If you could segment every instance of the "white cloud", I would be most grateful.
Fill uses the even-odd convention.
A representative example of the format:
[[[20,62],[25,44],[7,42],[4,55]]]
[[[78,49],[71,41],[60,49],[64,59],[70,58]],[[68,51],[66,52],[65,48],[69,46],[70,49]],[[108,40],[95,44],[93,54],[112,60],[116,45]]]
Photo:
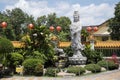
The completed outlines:
[[[58,3],[53,7],[49,6],[49,3],[46,1],[34,1],[30,0],[32,1],[26,0],[28,1],[24,0],[19,0],[16,4],[12,5],[6,6],[6,9],[12,9],[16,7],[22,8],[21,9],[29,14],[34,16],[36,18],[39,16],[46,15],[54,12],[57,13],[58,16],[66,16],[70,18],[72,20],[73,11],[75,10],[79,10],[80,14],[80,18],[82,25],[98,25],[105,21],[106,20],[112,17],[113,17],[114,8],[113,4],[112,6],[106,3],[105,3],[98,5],[92,4],[85,6],[80,6],[80,4],[74,4],[70,5],[69,3],[65,2],[60,2],[58,5]]]
[[[83,24],[87,24],[86,23],[89,25],[95,25],[93,24],[97,25],[95,24],[100,24],[106,20],[114,16],[113,12],[114,14],[114,6],[112,6],[108,4],[102,3],[104,4],[97,5],[93,4],[86,6],[81,7],[81,20]]]

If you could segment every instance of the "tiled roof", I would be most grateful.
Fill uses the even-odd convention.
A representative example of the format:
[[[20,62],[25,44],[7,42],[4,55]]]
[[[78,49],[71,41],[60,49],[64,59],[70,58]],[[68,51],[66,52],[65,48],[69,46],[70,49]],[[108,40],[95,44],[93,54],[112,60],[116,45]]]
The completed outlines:
[[[120,48],[120,41],[98,41],[97,43],[96,41],[95,48]]]
[[[95,48],[120,48],[120,41],[96,41],[95,46]],[[17,48],[22,48],[26,45],[25,44],[24,42],[16,41],[12,41],[14,47]],[[59,42],[59,45],[57,46],[62,47],[69,47],[71,44],[71,42]]]
[[[17,48],[21,48],[25,47],[25,43],[20,41],[11,41],[14,47]]]
[[[109,35],[111,33],[109,32],[108,31],[109,27],[105,25],[104,25],[100,27],[99,27],[98,31],[97,31],[92,34],[97,35]]]
[[[62,47],[69,47],[71,44],[71,42],[59,42],[59,45],[57,46]]]
[[[95,44],[95,48],[120,48],[120,41],[97,41]],[[61,47],[69,47],[71,44],[71,42],[60,42],[58,46]]]

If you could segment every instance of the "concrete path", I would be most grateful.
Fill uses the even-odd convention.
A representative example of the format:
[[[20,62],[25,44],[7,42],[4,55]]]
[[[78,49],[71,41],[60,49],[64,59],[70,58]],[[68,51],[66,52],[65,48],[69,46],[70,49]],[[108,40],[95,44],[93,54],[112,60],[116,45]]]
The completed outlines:
[[[8,78],[4,78],[0,79],[1,80],[120,80],[120,70],[116,70],[112,71],[109,71],[95,74],[83,76],[71,77],[70,76],[68,77],[69,76],[63,77],[33,77],[35,76],[31,77],[27,77],[15,76]]]

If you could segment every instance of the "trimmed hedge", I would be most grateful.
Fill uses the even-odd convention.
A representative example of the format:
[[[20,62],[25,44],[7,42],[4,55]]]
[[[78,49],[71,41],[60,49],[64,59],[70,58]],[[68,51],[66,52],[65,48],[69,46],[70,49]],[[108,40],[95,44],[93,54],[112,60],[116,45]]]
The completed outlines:
[[[59,71],[59,69],[57,68],[50,67],[49,69],[48,67],[45,73],[46,76],[50,76],[55,77]]]
[[[11,41],[5,38],[0,37],[0,53],[9,53],[13,51],[14,47]]]
[[[17,65],[21,65],[24,59],[23,55],[20,54],[16,52],[9,54],[7,57],[9,64],[10,67],[11,65],[16,67]]]
[[[84,67],[87,69],[87,70],[92,72],[93,73],[101,72],[101,67],[97,64],[89,64]]]
[[[102,67],[107,68],[105,69],[111,70],[118,69],[119,65],[114,63],[113,61],[101,60],[103,61],[98,61],[100,62],[96,63]]]
[[[41,69],[42,63],[41,65],[41,60],[37,59],[27,59],[23,62],[24,70],[25,74],[31,75],[35,75],[36,74],[36,70],[37,70],[39,66],[40,68],[38,69],[44,71]],[[40,72],[41,72],[41,71],[40,70]]]
[[[75,67],[77,66],[73,67],[68,67],[67,70],[68,73],[73,73],[77,75],[84,74],[85,72],[85,68],[81,67]]]

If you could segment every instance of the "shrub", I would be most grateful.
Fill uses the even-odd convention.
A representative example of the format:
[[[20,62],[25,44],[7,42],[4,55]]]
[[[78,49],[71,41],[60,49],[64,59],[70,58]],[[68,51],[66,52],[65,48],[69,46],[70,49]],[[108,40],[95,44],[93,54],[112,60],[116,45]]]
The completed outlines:
[[[89,64],[84,67],[87,69],[87,70],[93,72],[91,73],[96,73],[101,71],[101,67],[97,64]]]
[[[24,59],[22,55],[16,52],[14,53],[12,53],[7,56],[7,57],[9,64],[9,65],[18,66],[16,65],[21,65],[21,63],[22,63]]]
[[[12,73],[10,69],[5,69],[2,71],[2,75],[5,76],[12,76]]]
[[[91,47],[90,45],[86,45],[85,48],[85,50],[83,51],[87,58],[87,62],[85,63],[90,64],[94,64],[92,63],[96,64],[98,61],[102,60],[103,56],[102,53],[95,50],[91,50],[90,46]]]
[[[120,65],[116,64],[112,61],[103,60],[101,61],[100,61],[96,64],[100,65],[100,66],[105,68],[109,70],[113,70],[118,68],[119,66]]]
[[[36,66],[41,64],[41,61],[38,59],[27,59],[23,62],[24,70],[25,74],[31,75],[35,74],[35,70]]]
[[[7,66],[7,63],[6,58],[8,54],[8,53],[12,52],[14,48],[12,42],[9,40],[5,38],[0,37],[0,54],[2,54],[4,56],[0,58],[2,58],[1,61],[2,59],[1,63],[2,62],[4,66]]]
[[[81,67],[68,67],[67,70],[68,73],[73,73],[77,75],[79,75],[85,73],[85,68]]]
[[[43,75],[43,65],[39,64],[35,67],[35,73],[38,77],[39,76]]]
[[[5,38],[1,38],[0,36],[0,52],[3,53],[8,53],[12,52],[14,48],[12,42],[9,40]]]
[[[15,52],[13,53],[12,53],[8,55],[6,60],[7,60],[8,66],[14,73],[15,71],[15,69],[17,65],[22,65],[22,63],[24,59],[22,55],[16,52]]]
[[[108,63],[108,70],[113,70],[118,68],[118,64],[116,64],[112,61],[107,61]]]
[[[56,76],[56,75],[59,71],[59,69],[55,68],[47,68],[45,75],[48,76]]]
[[[107,68],[107,61],[103,60],[101,62],[100,60],[97,64],[102,67]]]

